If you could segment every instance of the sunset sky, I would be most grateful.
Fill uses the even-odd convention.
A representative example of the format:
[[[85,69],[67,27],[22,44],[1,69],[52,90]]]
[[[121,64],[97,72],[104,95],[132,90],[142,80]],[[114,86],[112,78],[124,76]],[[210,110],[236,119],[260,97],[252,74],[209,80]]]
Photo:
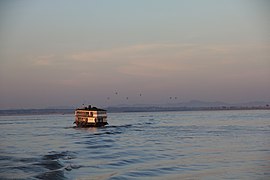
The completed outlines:
[[[232,103],[254,101],[270,101],[270,1],[265,0],[206,0],[202,1],[192,0],[88,0],[77,0],[47,1],[35,0],[15,1],[2,0],[0,4],[0,109],[19,108],[40,108],[64,106],[77,106],[84,103],[99,106],[103,106],[123,104],[159,104],[183,102],[192,100],[213,101],[221,101]],[[171,101],[168,97],[179,97]]]

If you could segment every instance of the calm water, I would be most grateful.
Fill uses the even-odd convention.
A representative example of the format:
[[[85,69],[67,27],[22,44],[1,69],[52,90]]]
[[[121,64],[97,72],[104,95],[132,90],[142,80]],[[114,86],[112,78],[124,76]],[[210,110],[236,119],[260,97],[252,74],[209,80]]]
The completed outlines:
[[[91,128],[85,129],[73,128],[73,115],[5,116],[0,117],[0,179],[253,179],[270,179],[270,111],[264,110],[254,110],[250,111],[213,111],[179,112],[137,113],[108,113],[109,125],[103,128]]]

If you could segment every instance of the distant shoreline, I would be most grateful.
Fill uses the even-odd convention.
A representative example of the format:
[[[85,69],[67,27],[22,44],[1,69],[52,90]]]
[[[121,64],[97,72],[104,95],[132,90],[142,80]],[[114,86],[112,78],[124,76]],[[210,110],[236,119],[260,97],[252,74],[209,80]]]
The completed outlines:
[[[158,112],[179,111],[217,111],[224,110],[222,111],[231,110],[270,110],[270,106],[261,106],[243,107],[231,106],[211,107],[164,107],[152,106],[150,107],[112,107],[104,108],[110,113],[115,113],[136,112]],[[64,114],[73,114],[75,110],[76,109],[13,109],[11,110],[0,110],[0,116],[19,115],[37,115]]]

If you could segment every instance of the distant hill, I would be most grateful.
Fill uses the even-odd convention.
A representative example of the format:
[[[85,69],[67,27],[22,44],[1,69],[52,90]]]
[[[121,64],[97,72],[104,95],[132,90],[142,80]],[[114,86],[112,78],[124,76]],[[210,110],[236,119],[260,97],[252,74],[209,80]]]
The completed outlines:
[[[252,102],[238,103],[229,103],[218,101],[212,101],[214,102],[195,100],[191,100],[191,101],[176,103],[158,104],[132,104],[134,105],[126,104],[122,104],[114,106],[115,107],[190,107],[188,108],[197,107],[218,107],[227,106],[244,107],[263,106],[270,105],[270,102],[256,101]]]
[[[188,107],[214,107],[225,106],[229,106],[229,104],[224,102],[217,101],[213,102],[208,102],[196,100],[194,100],[190,101],[181,103],[176,103],[171,105],[173,106]]]
[[[37,115],[54,114],[67,114],[74,113],[74,109],[13,109],[11,110],[0,110],[0,115],[31,115]]]
[[[137,104],[131,105],[125,104],[114,106],[104,108],[109,112],[147,112],[170,111],[186,111],[207,110],[233,110],[256,109],[270,109],[270,103],[268,102],[257,101],[244,103],[239,103],[233,104],[217,101],[212,102],[208,102],[196,100],[191,101],[178,103],[158,104]],[[20,109],[4,110],[0,110],[0,115],[35,115],[56,114],[73,114],[75,109],[70,107],[64,108],[60,108],[54,107],[56,108],[36,109]]]
[[[252,102],[240,103],[227,103],[219,101],[209,102],[194,100],[191,101],[182,103],[175,104],[175,106],[179,106],[192,107],[214,107],[227,106],[244,107],[262,106],[266,106],[267,104],[269,105],[270,103],[268,102],[256,101]]]

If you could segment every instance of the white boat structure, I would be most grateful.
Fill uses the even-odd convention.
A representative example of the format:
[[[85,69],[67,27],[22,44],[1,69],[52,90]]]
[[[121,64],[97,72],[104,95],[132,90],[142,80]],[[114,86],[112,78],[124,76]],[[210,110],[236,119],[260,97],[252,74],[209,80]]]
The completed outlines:
[[[76,109],[75,114],[75,123],[77,127],[100,127],[104,126],[108,124],[107,119],[107,115],[106,110],[95,107],[91,107],[91,105],[87,106],[89,107],[80,108]]]

